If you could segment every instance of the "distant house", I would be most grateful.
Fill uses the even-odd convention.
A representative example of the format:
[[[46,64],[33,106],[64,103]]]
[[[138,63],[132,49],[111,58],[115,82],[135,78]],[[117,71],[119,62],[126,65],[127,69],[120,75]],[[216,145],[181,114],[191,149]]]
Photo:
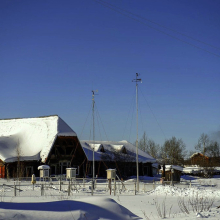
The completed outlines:
[[[50,175],[66,174],[66,168],[72,167],[77,168],[77,175],[80,177],[92,176],[93,167],[93,149],[94,151],[95,175],[102,177],[106,177],[106,169],[111,168],[116,168],[118,176],[121,178],[125,178],[129,176],[136,175],[136,147],[127,141],[111,142],[113,141],[79,141],[79,140],[75,132],[57,115],[49,116],[33,118],[25,118],[0,120],[0,173],[2,178],[7,177],[29,177],[33,174],[39,177],[39,172],[36,168],[40,165],[45,164],[50,166]],[[156,160],[146,153],[140,150],[138,154],[139,166],[139,175],[145,175],[152,176],[152,165]]]
[[[220,172],[219,173],[220,158],[218,157],[210,157],[206,156],[201,153],[194,153],[190,158],[190,163],[184,168],[184,172],[185,174],[189,174],[206,177],[209,177],[215,174],[219,174]]]
[[[206,156],[201,153],[197,153],[199,152],[195,153],[190,157],[191,163],[191,165],[197,165],[205,167],[203,166],[209,166],[209,157]]]

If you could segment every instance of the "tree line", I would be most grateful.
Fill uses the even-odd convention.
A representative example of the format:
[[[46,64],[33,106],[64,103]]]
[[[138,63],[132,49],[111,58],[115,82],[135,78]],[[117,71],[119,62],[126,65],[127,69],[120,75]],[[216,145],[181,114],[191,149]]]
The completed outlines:
[[[144,133],[138,144],[139,149],[147,153],[156,159],[160,160],[166,163],[178,165],[182,165],[186,164],[189,159],[190,156],[197,152],[202,154],[210,158],[220,158],[220,143],[211,139],[207,134],[201,134],[196,145],[195,145],[193,150],[189,152],[186,150],[186,146],[182,139],[181,138],[179,139],[175,137],[165,140],[164,144],[162,146],[158,144],[155,143],[152,139],[148,138],[145,132]]]

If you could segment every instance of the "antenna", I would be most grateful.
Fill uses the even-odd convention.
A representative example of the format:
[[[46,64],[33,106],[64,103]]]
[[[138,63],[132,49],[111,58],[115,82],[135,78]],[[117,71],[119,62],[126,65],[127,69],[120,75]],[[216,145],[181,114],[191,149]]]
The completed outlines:
[[[139,169],[138,154],[138,82],[141,82],[142,84],[142,80],[139,78],[137,78],[141,75],[138,73],[136,73],[136,79],[132,80],[132,82],[136,82],[136,100],[137,116],[137,132],[136,147],[136,160],[137,176],[137,191],[139,191]]]
[[[95,140],[95,123],[94,116],[95,118],[94,110],[95,100],[95,96],[98,91],[99,90],[92,90],[92,95],[93,109],[93,186],[92,186],[94,190],[95,173],[95,165],[94,154]]]

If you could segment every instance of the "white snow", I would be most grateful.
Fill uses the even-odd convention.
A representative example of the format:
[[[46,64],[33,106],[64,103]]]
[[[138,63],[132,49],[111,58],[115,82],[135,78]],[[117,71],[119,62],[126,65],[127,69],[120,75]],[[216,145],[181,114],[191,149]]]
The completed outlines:
[[[94,149],[94,157],[96,161],[100,161],[103,160],[103,153],[98,150],[101,148],[101,145],[107,153],[108,150],[110,157],[110,152],[114,151],[118,151],[121,152],[125,147],[126,151],[126,153],[127,151],[131,157],[132,155],[135,162],[136,160],[136,147],[132,144],[127,141],[120,141],[116,142],[112,141],[98,141],[80,140],[81,145],[88,159],[88,160],[92,161],[93,159],[93,147]],[[156,159],[155,159],[145,152],[141,151],[143,150],[138,149],[139,161],[140,162],[147,163],[147,162],[151,163],[155,163],[156,161]]]
[[[1,192],[0,215],[0,220],[13,219],[18,219],[22,220],[27,219],[31,219],[35,220],[42,219],[52,220],[61,219],[65,220],[69,219],[80,220],[97,220],[95,219],[106,220],[147,219],[174,219],[176,220],[206,218],[210,220],[220,219],[220,177],[208,179],[201,179],[190,176],[181,176],[183,181],[191,180],[191,188],[189,185],[183,186],[178,185],[174,186],[166,185],[168,186],[157,185],[156,189],[145,192],[141,189],[137,195],[131,194],[129,190],[121,194],[117,192],[116,196],[100,190],[93,196],[82,191],[80,191],[69,197],[61,195],[53,196],[36,196],[37,191],[32,191],[32,197],[19,196],[15,197],[4,197]],[[203,206],[213,201],[213,203],[209,210],[200,210],[195,202],[204,201]],[[180,209],[180,202],[184,202],[187,213]],[[193,209],[189,202],[190,200],[194,202],[195,207]],[[0,179],[0,185],[8,181]],[[133,181],[127,181],[131,186],[133,185]],[[143,178],[144,179],[149,181],[154,178]]]
[[[56,116],[49,116],[34,118],[30,118],[10,119],[0,120],[0,160],[7,162],[12,162],[16,160],[19,154],[20,160],[38,160],[42,159],[43,163],[47,157],[54,142],[57,136],[76,136],[76,134],[59,116],[55,115]]]
[[[50,166],[46,165],[40,165],[42,166],[38,166],[38,170],[43,170],[50,169]]]
[[[172,169],[180,171],[183,171],[183,167],[176,165],[165,165],[165,170],[168,171]],[[163,169],[163,167],[161,167],[161,172]]]

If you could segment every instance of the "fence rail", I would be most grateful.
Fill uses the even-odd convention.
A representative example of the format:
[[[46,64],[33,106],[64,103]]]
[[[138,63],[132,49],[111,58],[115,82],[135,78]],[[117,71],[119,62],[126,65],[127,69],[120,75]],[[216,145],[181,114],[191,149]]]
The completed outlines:
[[[136,181],[112,181],[110,185],[109,180],[103,179],[96,179],[94,183],[93,183],[92,179],[81,178],[67,180],[62,178],[58,179],[56,178],[51,178],[43,179],[37,178],[35,184],[31,184],[31,178],[9,179],[4,181],[4,183],[0,185],[0,197],[27,196],[68,196],[80,194],[81,195],[100,195],[98,196],[109,194],[115,195],[122,194],[135,195],[140,192],[148,192],[163,184],[163,185],[174,184],[180,187],[190,187],[191,185],[189,181],[180,183],[172,182],[164,182],[162,183],[158,181],[141,181],[139,187],[140,191],[137,193],[136,185]]]

